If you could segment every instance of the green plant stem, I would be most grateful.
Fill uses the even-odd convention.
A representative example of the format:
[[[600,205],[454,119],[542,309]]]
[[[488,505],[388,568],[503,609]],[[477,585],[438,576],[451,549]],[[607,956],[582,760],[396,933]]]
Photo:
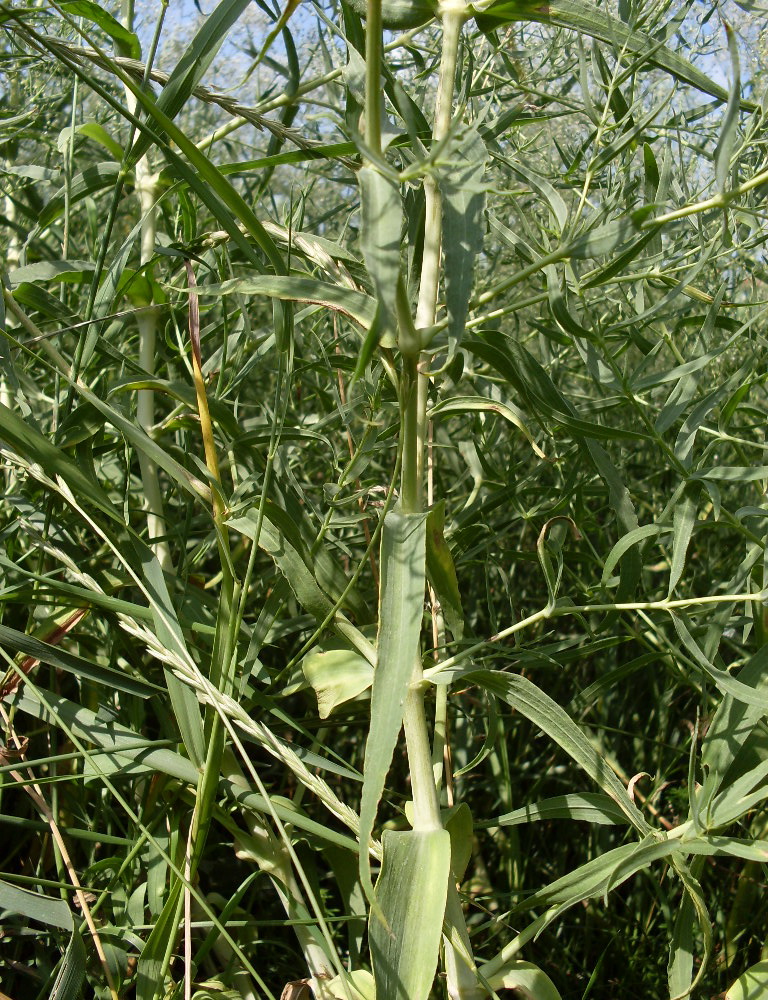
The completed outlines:
[[[166,527],[162,492],[156,464],[141,451],[139,457],[149,542],[164,571],[171,572],[173,564],[168,544],[165,539]],[[141,234],[140,261],[142,266],[150,262],[154,254],[157,216],[156,203],[159,191],[158,176],[152,173],[148,157],[144,156],[135,165],[135,179],[141,215]],[[158,320],[156,309],[141,310],[136,317],[139,330],[139,363],[151,378],[157,369],[155,360]],[[137,422],[150,436],[155,420],[155,395],[153,389],[139,390],[137,397]],[[123,19],[129,30],[133,29],[134,6],[131,0],[123,0]],[[137,101],[135,96],[126,86],[125,91],[127,105],[132,115],[137,113]]]
[[[411,683],[404,704],[404,727],[410,772],[414,811],[413,829],[424,832],[443,828],[432,767],[431,749],[429,743],[424,702],[424,685],[422,679],[422,669],[420,656],[416,656]]]
[[[444,959],[447,979],[447,987],[450,1000],[480,1000],[487,995],[487,991],[479,984],[470,941],[457,888],[452,878],[449,878],[446,907],[446,922],[451,930],[451,937],[446,939],[445,955]]]
[[[430,328],[435,323],[439,282],[442,234],[442,203],[436,179],[432,173],[424,177],[425,209],[425,230],[421,277],[416,315],[416,326],[420,329]],[[462,26],[466,15],[464,3],[451,2],[440,6],[443,19],[443,35],[440,71],[436,100],[432,142],[433,147],[445,139],[449,134],[459,44]]]
[[[442,825],[438,795],[439,782],[429,741],[424,702],[423,666],[417,654],[411,683],[404,706],[404,723],[414,807],[414,830],[440,829]],[[424,461],[428,429],[427,413],[429,377],[420,370],[420,354],[403,355],[402,388],[402,408],[403,462],[401,486],[401,506],[404,512],[417,513],[423,511]],[[442,248],[442,204],[436,177],[431,173],[424,178],[426,208],[423,258],[415,325],[420,331],[435,326]],[[484,993],[477,983],[471,946],[453,877],[449,876],[446,917],[452,938],[447,938],[444,956],[448,995],[453,1000],[478,1000]],[[449,136],[460,34],[466,13],[463,2],[442,3],[443,43],[433,129],[433,148]],[[442,753],[446,719],[441,717],[435,743]]]
[[[365,95],[366,99],[365,114],[365,141],[370,150],[376,154],[381,155],[381,70],[382,24],[381,0],[368,0],[366,31],[366,48],[365,52],[366,64]]]
[[[424,440],[423,430],[424,416],[419,410],[420,396],[418,383],[427,381],[418,372],[418,356],[403,357],[402,383],[403,389],[402,412],[402,432],[403,444],[400,505],[403,513],[421,513],[423,492],[422,483]]]

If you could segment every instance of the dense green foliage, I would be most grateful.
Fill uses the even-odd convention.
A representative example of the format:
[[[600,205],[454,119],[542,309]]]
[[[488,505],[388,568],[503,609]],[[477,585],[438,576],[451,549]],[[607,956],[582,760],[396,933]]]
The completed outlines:
[[[478,999],[514,987],[535,1000],[645,1000],[651,996],[765,998],[767,737],[765,207],[768,166],[760,71],[741,81],[738,33],[707,4],[565,1],[428,6],[384,2],[384,23],[425,25],[381,38],[381,3],[296,6],[221,0],[192,32],[161,2],[134,10],[73,0],[54,5],[0,3],[3,296],[0,318],[0,692],[0,991],[10,997],[271,997],[372,998],[372,965],[379,1000]]]

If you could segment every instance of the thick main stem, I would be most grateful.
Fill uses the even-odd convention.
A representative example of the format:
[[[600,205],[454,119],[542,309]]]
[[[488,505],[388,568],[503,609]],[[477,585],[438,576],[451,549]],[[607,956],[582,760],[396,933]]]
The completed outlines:
[[[408,513],[420,513],[423,509],[424,459],[427,431],[427,401],[428,377],[420,372],[420,354],[406,354],[403,358],[402,387],[402,418],[403,452],[401,488],[401,509]],[[423,673],[421,661],[417,655],[404,711],[404,723],[414,804],[414,829],[433,829],[441,826],[438,797],[432,764],[424,702]],[[430,175],[424,181],[426,204],[424,249],[415,326],[420,329],[431,327],[435,323],[439,282],[442,234],[442,205],[436,179]],[[457,6],[454,0],[440,9],[443,16],[443,47],[433,130],[433,145],[445,138],[449,131],[460,34],[464,16],[464,5]]]
[[[437,789],[429,745],[424,703],[424,681],[421,661],[418,657],[406,703],[404,720],[414,801],[414,828],[429,828],[432,824],[441,825]],[[421,511],[423,505],[424,459],[428,428],[427,412],[429,379],[420,369],[420,358],[405,357],[403,379],[405,392],[403,426],[403,470],[401,503],[405,510]],[[432,173],[424,179],[425,202],[425,228],[421,278],[416,316],[416,329],[424,330],[434,326],[436,318],[442,247],[442,202],[436,178]],[[455,883],[450,875],[446,918],[452,930],[450,938],[445,938],[444,961],[447,991],[451,1000],[477,1000],[486,994],[477,982],[470,941]],[[464,0],[443,0],[440,7],[443,23],[443,44],[432,140],[434,147],[449,136],[461,28],[466,17]]]

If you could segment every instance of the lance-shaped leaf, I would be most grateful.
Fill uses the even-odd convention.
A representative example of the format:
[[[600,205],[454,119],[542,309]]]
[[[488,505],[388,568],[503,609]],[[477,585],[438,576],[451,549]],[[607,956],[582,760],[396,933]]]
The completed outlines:
[[[360,237],[364,260],[374,288],[378,304],[383,335],[395,339],[398,311],[397,298],[400,275],[400,247],[403,218],[402,201],[397,183],[384,175],[372,166],[364,165],[358,172],[361,206],[361,232]]]
[[[383,853],[382,871],[376,886],[376,898],[386,920],[386,925],[372,913],[369,922],[369,938],[376,985],[376,996],[393,1000],[426,1000],[431,990],[436,968],[445,908],[451,855],[450,835],[446,829],[427,831],[386,831],[382,839]]]
[[[765,711],[756,698],[738,698],[730,694],[724,697],[714,715],[702,744],[701,761],[705,776],[701,807],[705,810],[719,790],[728,771],[736,761],[758,726]],[[756,693],[765,694],[768,687],[768,646],[762,646],[758,651],[738,672],[737,679],[744,687],[752,687]]]
[[[763,960],[752,966],[745,972],[730,986],[725,995],[725,1000],[766,1000],[768,996],[768,960]]]
[[[448,326],[447,330],[449,359],[453,356],[463,336],[474,279],[475,259],[482,248],[483,236],[483,213],[485,194],[483,179],[487,158],[486,147],[476,129],[469,129],[462,137],[460,144],[451,153],[449,165],[438,171],[438,184],[442,196],[444,276]]]
[[[205,74],[229,31],[249,5],[249,0],[222,0],[205,19],[172,72],[157,102],[157,109],[170,119],[175,117],[188,100],[194,89]],[[146,153],[151,144],[151,137],[146,133],[142,133],[137,138],[131,151],[131,160],[134,164]]]
[[[80,995],[80,989],[86,972],[86,950],[78,927],[69,908],[64,900],[46,895],[32,892],[0,879],[0,910],[19,914],[27,919],[71,932],[71,938],[62,960],[57,977],[50,994],[51,1000],[73,1000]]]
[[[535,454],[544,460],[546,456],[536,443],[526,423],[525,417],[517,407],[510,402],[484,398],[480,396],[459,396],[442,399],[433,407],[429,410],[428,415],[431,419],[440,414],[475,412],[483,412],[496,413],[515,426],[523,435],[529,443]]]
[[[402,724],[404,703],[418,652],[424,600],[426,551],[426,514],[405,514],[391,510],[385,517],[382,529],[378,654],[371,695],[371,720],[364,758],[364,780],[360,816],[360,864],[361,880],[369,898],[373,897],[367,844],[373,829],[376,813]]]
[[[739,120],[739,115],[741,100],[740,65],[738,46],[735,33],[726,22],[725,27],[732,67],[732,79],[727,108],[717,147],[714,154],[715,162],[716,183],[719,190],[724,191],[727,186],[728,177],[730,170],[730,162],[734,147]]]
[[[429,580],[437,595],[447,625],[456,640],[462,639],[464,628],[464,617],[458,581],[452,556],[444,537],[445,502],[441,501],[429,511],[427,519],[426,563]]]
[[[305,657],[302,666],[305,677],[316,693],[320,719],[326,719],[337,706],[355,698],[370,687],[373,679],[373,668],[366,658],[353,650],[341,649],[320,650],[316,648]]]
[[[300,604],[319,621],[323,621],[333,610],[333,600],[339,592],[346,589],[346,580],[327,549],[321,548],[311,555],[301,534],[301,527],[290,513],[271,501],[266,501],[261,518],[257,508],[249,509],[245,515],[229,519],[227,523],[233,529],[252,539],[258,538],[258,545],[271,556],[280,571],[286,579]],[[363,611],[354,591],[348,591],[344,604],[360,616]],[[368,650],[371,644],[360,635],[363,650]]]
[[[139,41],[135,33],[129,30],[119,22],[106,10],[104,5],[95,3],[90,0],[66,0],[61,5],[62,9],[72,16],[82,18],[96,25],[111,37],[119,54],[125,56],[136,59],[140,58],[141,48]]]
[[[512,826],[540,821],[548,821],[554,819],[566,819],[602,825],[612,825],[625,823],[625,816],[614,800],[601,793],[570,793],[549,798],[519,808],[500,816],[493,821],[494,825],[505,826]]]
[[[525,677],[502,672],[478,671],[466,676],[466,680],[475,683],[504,700],[541,729],[577,763],[617,805],[635,828],[643,833],[648,833],[650,827],[624,786],[596,748],[589,742],[583,732],[563,709],[539,688]]]
[[[366,328],[372,325],[376,311],[376,302],[371,296],[342,286],[333,285],[314,278],[294,276],[267,275],[255,277],[231,279],[220,284],[206,285],[198,287],[198,296],[218,296],[235,293],[246,296],[263,295],[290,301],[313,303],[344,314]]]
[[[704,72],[655,38],[631,28],[588,0],[554,0],[550,3],[521,2],[521,0],[499,0],[482,11],[476,18],[480,31],[488,32],[509,23],[524,20],[532,20],[574,30],[613,46],[624,53],[627,59],[644,61],[649,66],[664,70],[680,81],[726,102],[728,92]],[[743,101],[741,106],[753,110],[754,102]]]
[[[502,972],[495,976],[489,981],[489,985],[495,990],[503,989],[508,990],[514,990],[527,1000],[561,1000],[561,995],[550,978],[537,966],[529,962],[520,960],[512,960],[504,968]]]

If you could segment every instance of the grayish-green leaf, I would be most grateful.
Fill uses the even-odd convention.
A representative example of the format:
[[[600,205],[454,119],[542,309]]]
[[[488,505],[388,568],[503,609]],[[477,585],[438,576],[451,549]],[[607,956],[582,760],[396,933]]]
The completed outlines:
[[[731,62],[732,76],[727,106],[718,143],[714,154],[716,183],[719,190],[724,192],[727,188],[730,170],[730,163],[735,144],[741,103],[741,88],[740,63],[737,38],[735,32],[728,23],[723,22],[728,42],[728,46]]]
[[[364,260],[373,285],[381,313],[382,335],[395,336],[397,323],[397,291],[400,278],[400,246],[403,224],[402,202],[398,184],[374,167],[366,164],[361,167],[357,176],[360,193],[361,208],[360,239]]]
[[[405,514],[396,510],[386,513],[382,529],[380,564],[381,568],[378,651],[371,698],[371,722],[365,749],[363,790],[360,813],[360,842],[365,845],[372,833],[378,807],[402,724],[404,703],[419,651],[419,638],[423,614],[426,564],[426,514]],[[371,885],[368,851],[360,849],[361,878],[364,886],[370,893]]]
[[[366,329],[372,325],[376,308],[376,300],[365,294],[339,285],[335,285],[312,278],[295,276],[266,275],[261,277],[237,278],[213,285],[201,285],[197,290],[200,297],[211,295],[217,296],[235,293],[243,295],[263,295],[293,301],[313,303],[339,312],[354,320]]]
[[[724,1000],[768,1000],[768,960],[762,960],[748,968],[726,991]]]
[[[19,914],[30,920],[49,926],[71,931],[74,926],[73,915],[64,899],[30,891],[0,879],[0,908],[6,912]]]
[[[385,832],[382,840],[383,858],[381,873],[376,885],[376,899],[386,920],[386,925],[373,913],[369,921],[369,937],[377,997],[386,997],[392,1000],[426,1000],[431,990],[436,969],[445,908],[451,856],[450,837],[447,830]]]
[[[444,245],[444,277],[446,304],[448,316],[448,352],[451,359],[463,338],[469,303],[474,283],[475,261],[482,247],[484,230],[483,213],[485,198],[485,186],[483,178],[487,159],[486,147],[476,129],[468,129],[461,137],[460,142],[448,150],[449,165],[437,170],[438,184],[442,197]]]
[[[318,702],[318,711],[321,719],[326,719],[336,707],[360,695],[372,685],[374,672],[371,664],[366,658],[352,650],[340,649],[331,649],[326,651],[315,650],[307,654],[303,661],[302,668],[308,682],[315,692]]]
[[[598,793],[570,793],[545,799],[524,806],[496,818],[493,822],[501,826],[512,826],[555,819],[566,819],[603,825],[622,824],[626,822],[626,816],[613,799],[606,795]]]
[[[477,671],[466,675],[465,680],[475,683],[506,701],[541,729],[591,777],[615,803],[632,825],[640,832],[647,833],[651,828],[615,774],[567,713],[539,688],[525,677],[501,672]]]

